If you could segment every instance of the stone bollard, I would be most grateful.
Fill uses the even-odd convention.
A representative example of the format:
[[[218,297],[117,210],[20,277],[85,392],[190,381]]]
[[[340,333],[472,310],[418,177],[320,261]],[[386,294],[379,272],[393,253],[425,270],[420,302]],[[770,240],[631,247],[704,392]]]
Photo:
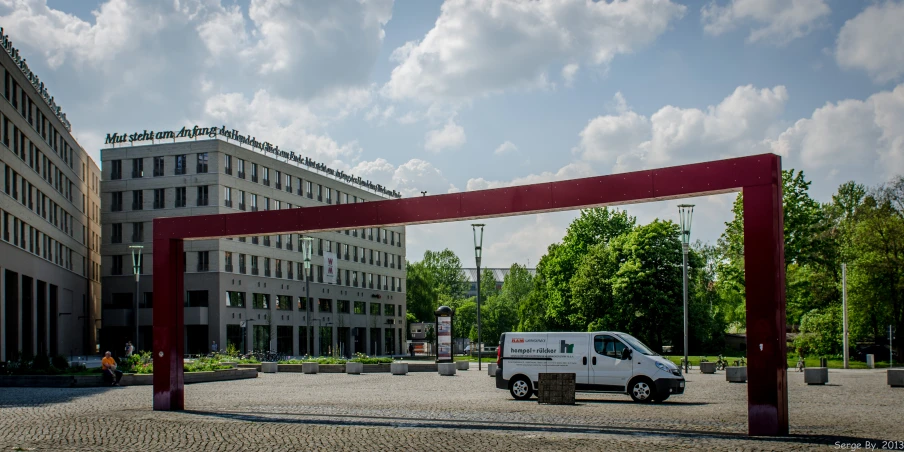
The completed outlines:
[[[262,362],[261,365],[261,372],[266,373],[277,373],[278,371],[278,363],[276,362]]]
[[[390,367],[392,375],[406,375],[408,372],[408,363],[391,363]]]
[[[487,367],[487,371],[489,376],[491,377],[495,377],[497,368],[497,364],[495,363],[489,363]]]
[[[887,369],[887,384],[892,387],[904,387],[904,368],[896,368],[892,369]]]
[[[319,364],[317,363],[303,363],[302,366],[302,370],[304,374],[317,374],[319,371]]]
[[[875,369],[875,358],[873,354],[868,354],[867,353],[866,358],[867,367],[871,369]]]
[[[357,362],[346,362],[345,368],[347,374],[359,375],[363,372],[363,363]]]
[[[708,374],[714,374],[716,371],[716,363],[714,362],[702,362],[698,365],[700,366],[701,373]]]
[[[454,376],[456,373],[456,363],[437,363],[437,367],[439,375],[444,376]]]
[[[726,381],[731,382],[740,382],[742,383],[747,381],[747,370],[746,366],[742,367],[726,367]]]
[[[811,385],[823,385],[828,382],[828,368],[824,367],[820,367],[816,368],[808,368],[804,370],[804,379],[806,384]]]
[[[457,371],[458,370],[469,370],[469,361],[457,361],[455,363]]]

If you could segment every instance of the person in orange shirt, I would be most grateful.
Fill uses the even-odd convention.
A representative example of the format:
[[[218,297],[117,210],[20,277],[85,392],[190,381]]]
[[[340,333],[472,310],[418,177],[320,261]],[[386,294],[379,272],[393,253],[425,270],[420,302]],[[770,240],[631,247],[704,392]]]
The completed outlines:
[[[107,382],[113,386],[118,386],[119,382],[123,376],[123,372],[116,370],[117,366],[115,361],[112,357],[111,352],[107,351],[102,361],[102,366],[104,377],[104,381]]]

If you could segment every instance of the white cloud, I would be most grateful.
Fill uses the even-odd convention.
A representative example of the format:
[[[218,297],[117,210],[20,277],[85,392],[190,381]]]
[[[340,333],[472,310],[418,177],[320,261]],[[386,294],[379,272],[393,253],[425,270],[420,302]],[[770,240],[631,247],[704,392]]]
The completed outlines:
[[[592,2],[584,0],[550,1],[489,0],[485,1],[449,0],[442,5],[441,13],[433,28],[419,42],[409,42],[393,51],[391,60],[400,63],[393,70],[390,79],[382,89],[383,94],[393,99],[415,99],[425,101],[444,99],[465,99],[513,88],[547,86],[547,70],[556,69],[572,75],[578,64],[605,66],[617,55],[628,53],[649,44],[666,31],[671,23],[683,16],[686,8],[667,0],[639,0],[631,2]]]
[[[610,166],[616,172],[713,159],[769,151],[761,142],[775,131],[788,97],[785,86],[761,89],[749,85],[739,87],[717,105],[710,106],[703,110],[695,108],[682,108],[669,105],[661,108],[648,118],[629,109],[623,96],[617,93],[614,100],[618,114],[602,116],[592,119],[580,133],[580,144],[573,150],[583,160]]]
[[[518,149],[516,145],[510,141],[505,141],[499,146],[494,150],[494,154],[499,155],[516,152]]]
[[[774,152],[790,158],[803,168],[834,182],[843,182],[851,179],[870,184],[883,181],[875,177],[886,178],[901,173],[904,168],[904,85],[899,85],[894,90],[879,92],[862,101],[850,99],[828,104],[815,110],[810,118],[801,119],[769,143]],[[838,174],[843,174],[843,180],[835,179]]]
[[[795,39],[805,36],[817,28],[826,26],[828,17],[831,11],[825,0],[730,0],[723,6],[713,0],[700,11],[705,33],[717,36],[734,29],[741,23],[753,23],[758,25],[752,28],[747,38],[748,42],[764,41],[779,45],[784,45]]]
[[[572,86],[573,83],[580,66],[577,64],[572,63],[564,66],[561,71],[562,78],[564,79],[566,86]]]
[[[470,191],[505,187],[540,183],[594,176],[596,174],[591,166],[583,162],[576,162],[564,166],[555,172],[546,172],[519,177],[508,181],[493,181],[482,178],[473,178],[468,180],[466,186],[466,190]]]
[[[466,136],[463,128],[450,119],[441,129],[428,131],[425,137],[425,150],[432,152],[439,152],[446,149],[458,148],[466,143]]]
[[[901,44],[904,40],[904,3],[888,2],[869,6],[862,12],[844,24],[837,39],[836,60],[842,68],[865,70],[876,82],[883,83],[901,79],[904,74],[904,48]]]
[[[388,188],[397,190],[405,196],[421,196],[421,191],[426,191],[431,195],[457,191],[454,185],[450,184],[441,171],[429,162],[419,159],[412,159],[397,167],[381,157],[373,161],[360,162],[349,172],[367,179],[383,181]]]

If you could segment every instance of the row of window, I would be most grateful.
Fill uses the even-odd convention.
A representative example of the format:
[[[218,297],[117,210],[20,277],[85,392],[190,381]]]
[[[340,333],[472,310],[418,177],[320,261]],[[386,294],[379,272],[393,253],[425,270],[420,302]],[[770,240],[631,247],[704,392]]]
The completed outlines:
[[[56,241],[52,237],[8,212],[4,211],[0,217],[2,240],[70,271],[74,271],[74,258],[82,257],[82,276],[99,281],[99,275],[100,265],[93,261],[91,266],[86,265],[86,258],[60,242]]]
[[[315,306],[315,298],[310,298],[308,308],[310,312],[332,313],[351,313],[365,315],[367,303],[363,301],[337,300],[333,311],[333,299],[317,298]],[[381,315],[391,317],[404,315],[402,305],[387,303],[370,303],[369,315],[377,316]],[[236,291],[227,291],[226,307],[246,308],[246,292]],[[271,294],[262,293],[252,293],[252,302],[251,307],[255,309],[270,309]],[[293,310],[292,296],[286,295],[276,295],[275,300],[275,310]],[[297,309],[300,313],[305,311],[304,301],[306,297],[295,297],[297,301]]]
[[[57,204],[39,189],[8,166],[4,165],[4,192],[11,197],[71,237],[78,239],[73,227],[79,224],[63,207]],[[82,225],[78,225],[82,228],[82,238],[81,243],[85,243],[86,228]]]
[[[161,156],[152,158],[153,170],[152,177],[161,177],[165,175],[165,158],[173,158],[173,175],[183,175],[187,174],[188,158],[186,154],[172,156],[166,157]],[[208,173],[209,153],[195,153],[196,173]],[[136,158],[131,160],[131,178],[144,178],[144,158]],[[123,179],[123,160],[110,160],[111,171],[110,180],[116,180]]]
[[[18,84],[10,73],[4,68],[5,79],[4,86],[4,97],[40,135],[45,142],[69,165],[71,170],[73,167],[73,149],[61,133],[53,126],[48,117],[43,114],[38,106]]]

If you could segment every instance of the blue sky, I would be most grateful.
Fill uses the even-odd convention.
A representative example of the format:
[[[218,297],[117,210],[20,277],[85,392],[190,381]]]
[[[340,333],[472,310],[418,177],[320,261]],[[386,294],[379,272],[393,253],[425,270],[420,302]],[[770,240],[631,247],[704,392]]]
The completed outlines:
[[[904,5],[901,1],[811,0],[723,0],[681,3],[667,0],[528,2],[489,0],[478,2],[425,0],[306,2],[191,0],[147,2],[135,1],[0,0],[0,24],[67,113],[79,142],[96,158],[106,133],[150,129],[176,129],[196,122],[227,125],[412,195],[467,190],[604,174],[766,152],[781,153],[785,167],[802,168],[813,182],[813,196],[826,202],[839,183],[853,179],[872,186],[904,172],[904,71]],[[505,267],[514,262],[535,264],[549,243],[560,239],[574,212],[487,221],[485,263]],[[469,265],[473,261],[469,226],[463,223],[411,227],[407,258],[417,261],[426,248],[451,247]],[[729,216],[731,196],[698,198],[694,237],[715,242]],[[628,207],[643,223],[658,218],[677,219],[676,201]]]

